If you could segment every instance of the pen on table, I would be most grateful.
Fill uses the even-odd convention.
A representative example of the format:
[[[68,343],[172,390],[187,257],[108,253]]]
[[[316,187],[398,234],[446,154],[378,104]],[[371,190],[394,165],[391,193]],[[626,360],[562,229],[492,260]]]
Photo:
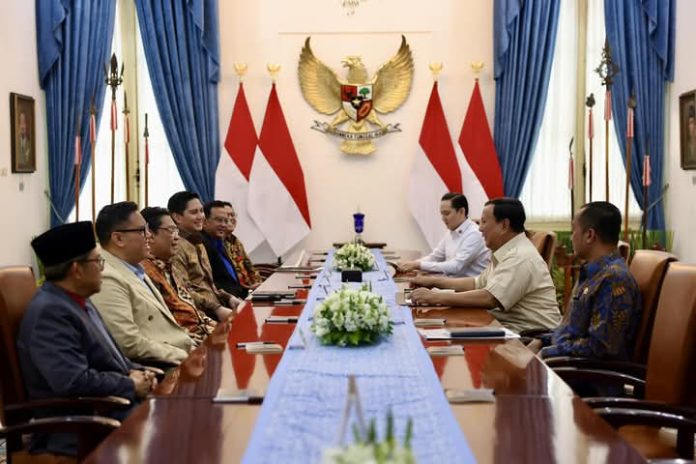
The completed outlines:
[[[288,285],[288,289],[311,289],[312,287],[312,285]]]

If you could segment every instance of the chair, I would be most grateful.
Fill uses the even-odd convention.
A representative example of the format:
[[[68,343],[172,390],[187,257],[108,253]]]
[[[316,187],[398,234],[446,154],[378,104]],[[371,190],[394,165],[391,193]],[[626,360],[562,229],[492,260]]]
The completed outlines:
[[[599,369],[580,369],[569,367],[554,368],[555,372],[565,379],[613,383],[620,386],[628,385],[634,388],[635,398],[593,398],[586,401],[599,414],[617,428],[631,425],[629,429],[619,430],[647,457],[675,457],[663,455],[667,446],[659,441],[659,437],[655,432],[655,427],[669,427],[678,429],[676,454],[685,459],[694,459],[694,433],[696,429],[696,390],[694,386],[696,379],[696,266],[672,262],[668,267],[661,290],[655,317],[648,358],[645,380],[627,374]]]
[[[636,250],[629,266],[630,271],[637,283],[642,298],[643,310],[634,348],[633,361],[638,363],[645,364],[648,358],[648,353],[659,296],[667,269],[671,262],[677,261],[677,257],[670,253],[652,250]]]
[[[619,253],[624,259],[627,263],[630,261],[630,244],[627,242],[620,240],[617,246]]]
[[[0,360],[0,421],[5,427],[0,430],[0,437],[7,438],[7,452],[8,462],[12,462],[12,455],[22,449],[22,434],[37,432],[51,432],[74,431],[78,438],[78,459],[84,457],[111,431],[120,425],[117,420],[97,416],[60,416],[30,421],[34,410],[38,408],[53,410],[57,412],[86,407],[98,412],[102,412],[129,405],[129,400],[116,397],[94,398],[56,398],[27,401],[15,344],[16,337],[25,310],[37,289],[31,267],[15,266],[0,268]]]
[[[556,240],[557,242],[556,234],[552,231],[530,231],[529,237],[530,241],[534,244],[537,249],[549,268],[550,269],[556,246]]]

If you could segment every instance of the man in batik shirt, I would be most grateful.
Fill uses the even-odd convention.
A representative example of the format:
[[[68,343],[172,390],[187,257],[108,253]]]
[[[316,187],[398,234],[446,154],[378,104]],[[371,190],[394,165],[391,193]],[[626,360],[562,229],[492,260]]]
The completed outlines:
[[[246,252],[242,243],[233,233],[237,224],[237,216],[231,203],[222,201],[226,213],[229,219],[228,228],[228,234],[225,240],[225,248],[232,261],[232,263],[236,271],[240,284],[249,289],[254,289],[260,285],[264,280],[259,273],[254,267]]]
[[[621,225],[621,215],[617,207],[607,202],[593,202],[582,207],[573,220],[571,237],[575,253],[581,260],[585,261],[574,289],[568,311],[559,327],[540,344],[549,344],[541,349],[541,357],[564,356],[574,356],[598,359],[629,360],[632,354],[634,343],[642,312],[641,297],[635,280],[631,274],[625,261],[619,254],[617,248]]]

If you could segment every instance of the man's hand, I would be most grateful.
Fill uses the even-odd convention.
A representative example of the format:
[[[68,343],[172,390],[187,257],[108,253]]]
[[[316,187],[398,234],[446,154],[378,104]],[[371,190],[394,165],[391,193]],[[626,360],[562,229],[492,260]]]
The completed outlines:
[[[401,261],[397,263],[398,270],[401,272],[409,272],[413,271],[420,270],[420,263],[417,261]]]
[[[129,372],[129,377],[133,381],[135,389],[136,397],[141,399],[146,397],[154,387],[156,384],[156,379],[154,373],[137,370],[133,370]]]
[[[541,340],[539,339],[534,339],[526,345],[529,350],[536,354],[540,351],[543,345]]]
[[[229,295],[229,300],[228,298],[230,308],[236,308],[242,301],[241,299],[233,295]]]
[[[412,287],[424,287],[428,288],[436,286],[438,277],[434,276],[420,275],[413,278],[410,282]]]
[[[417,288],[411,292],[410,297],[412,303],[416,305],[432,305],[439,304],[439,297],[438,292],[424,288]]]
[[[224,322],[228,320],[232,320],[233,319],[235,315],[235,311],[232,309],[223,306],[219,306],[215,311],[215,313],[217,317],[220,322]]]

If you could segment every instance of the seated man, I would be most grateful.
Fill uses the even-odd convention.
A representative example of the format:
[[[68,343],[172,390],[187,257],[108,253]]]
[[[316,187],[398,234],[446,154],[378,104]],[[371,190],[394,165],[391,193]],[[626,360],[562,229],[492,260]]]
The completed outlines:
[[[225,247],[239,278],[240,283],[245,287],[251,289],[257,288],[264,280],[249,258],[243,244],[234,234],[237,223],[237,216],[231,203],[223,201],[225,211],[229,219],[225,241]]]
[[[134,202],[119,202],[105,207],[99,212],[96,222],[96,233],[103,250],[105,266],[101,291],[93,296],[93,300],[117,343],[128,357],[133,360],[176,365],[186,358],[193,345],[193,341],[172,315],[161,295],[139,263],[147,257],[149,232],[145,221]]]
[[[144,208],[141,213],[148,224],[151,235],[148,258],[141,262],[146,273],[163,296],[164,300],[174,317],[181,326],[188,330],[190,336],[199,344],[215,328],[216,322],[206,316],[204,312],[197,309],[183,282],[177,282],[171,271],[171,259],[175,253],[179,242],[178,229],[166,209],[157,207]]]
[[[180,236],[184,239],[180,241],[176,254],[172,259],[172,270],[178,282],[187,282],[187,288],[193,298],[196,307],[204,310],[208,316],[219,321],[224,321],[235,316],[233,309],[239,304],[241,300],[222,289],[218,289],[215,284],[209,258],[201,237],[203,225],[205,218],[202,204],[197,193],[182,191],[171,196],[168,202],[168,209],[172,218],[179,229]]]
[[[490,309],[491,314],[506,327],[517,332],[530,329],[550,329],[556,327],[561,319],[557,304],[555,289],[547,266],[537,250],[524,233],[525,213],[521,201],[511,198],[498,198],[487,202],[482,213],[480,229],[486,244],[493,251],[491,263],[479,276],[458,278],[420,276],[414,279],[415,285],[455,289],[455,294],[420,288],[413,290],[411,297],[415,304],[437,304],[451,306],[476,307]]]
[[[216,287],[224,290],[240,298],[245,298],[248,293],[248,289],[242,285],[232,259],[228,253],[224,242],[229,230],[229,217],[225,209],[225,204],[220,201],[211,201],[204,205],[205,220],[201,236],[209,259]]]
[[[444,195],[441,200],[440,207],[441,217],[448,231],[432,253],[425,257],[415,261],[402,262],[398,264],[399,269],[404,272],[419,270],[435,273],[441,273],[450,276],[462,277],[477,276],[486,268],[490,261],[490,252],[486,247],[482,236],[477,225],[468,218],[468,202],[465,196],[461,194],[451,192]]]
[[[89,297],[100,290],[102,272],[104,261],[97,249],[91,222],[86,221],[61,225],[44,233],[30,243],[44,267],[46,281],[31,300],[21,321],[17,338],[17,351],[27,395],[32,400],[60,397],[100,397],[113,395],[129,399],[133,405],[146,396],[157,383],[153,373],[143,371],[124,356],[114,342]],[[66,434],[38,434],[33,437],[30,449],[34,452],[47,452],[74,456],[77,451],[76,438]],[[130,412],[131,408],[111,414],[115,419],[122,419]],[[79,414],[81,411],[61,411],[61,414]]]
[[[530,344],[530,348],[537,349],[544,342],[547,346],[541,350],[542,357],[559,356],[573,356],[622,360],[630,360],[642,310],[641,297],[635,280],[629,270],[625,260],[619,254],[617,248],[621,226],[621,214],[616,206],[607,202],[598,201],[586,204],[576,214],[572,224],[572,241],[575,254],[585,262],[580,271],[579,278],[574,287],[567,314],[560,326],[556,328],[551,336]]]

